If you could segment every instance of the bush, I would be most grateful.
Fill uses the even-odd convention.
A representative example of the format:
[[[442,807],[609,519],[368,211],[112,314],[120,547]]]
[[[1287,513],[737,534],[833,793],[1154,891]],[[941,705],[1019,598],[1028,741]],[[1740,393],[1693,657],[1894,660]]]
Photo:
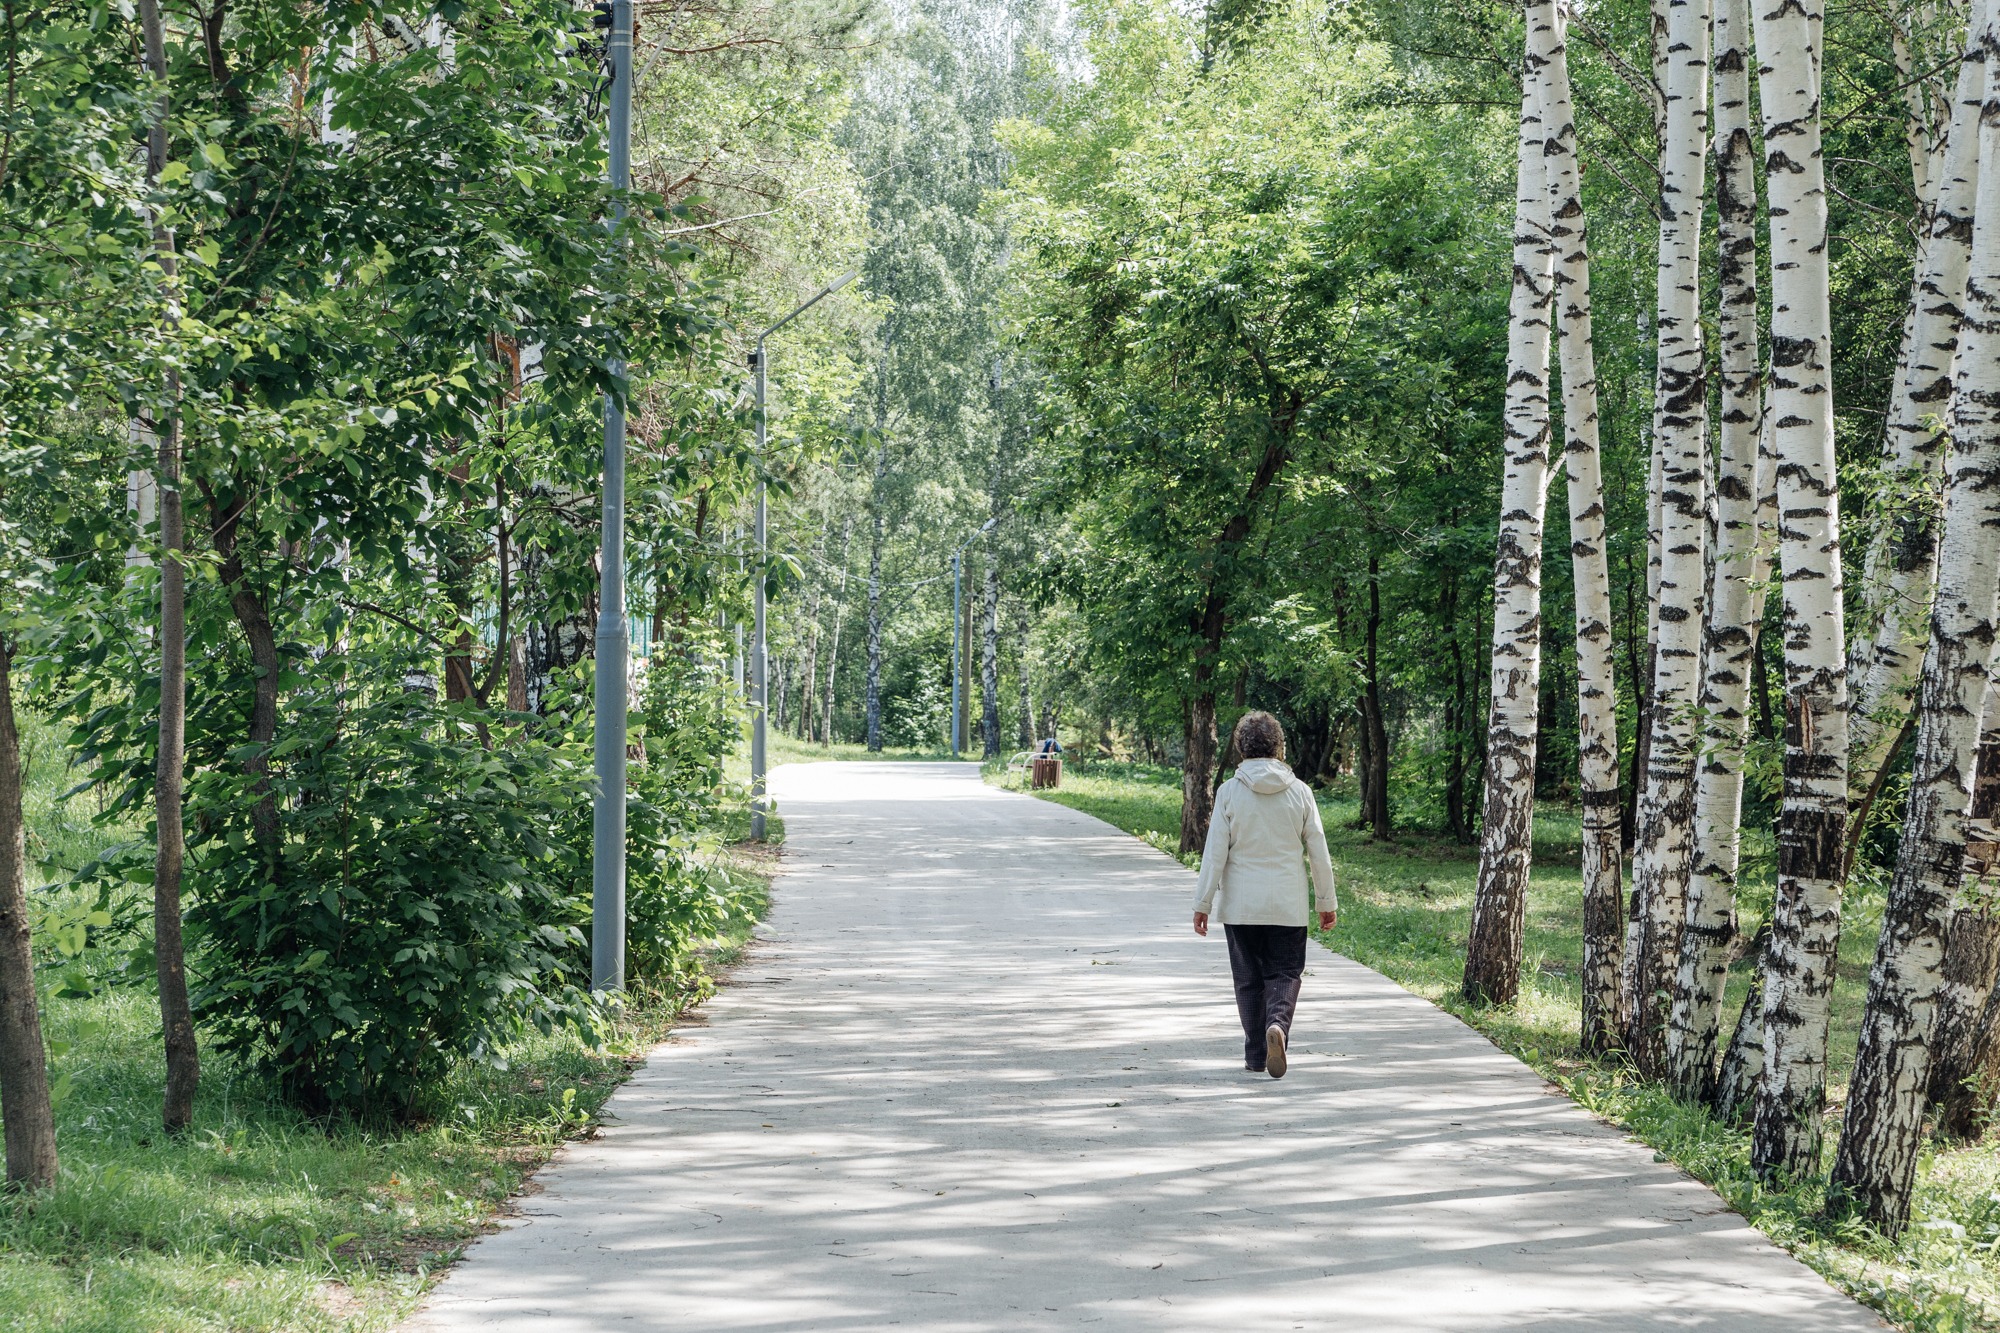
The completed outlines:
[[[457,1058],[489,1059],[528,1028],[591,1027],[596,1013],[585,988],[588,953],[562,899],[564,876],[546,836],[589,804],[588,774],[567,748],[545,742],[523,721],[480,735],[491,724],[466,705],[437,705],[418,695],[396,695],[367,706],[301,705],[291,716],[262,794],[240,773],[205,772],[190,788],[190,924],[199,948],[196,1015],[226,1049],[243,1052],[306,1110],[407,1117]],[[258,844],[252,815],[261,799],[283,811],[277,847]]]
[[[710,989],[700,954],[741,908],[739,889],[703,850],[702,841],[720,822],[724,790],[722,757],[737,742],[739,729],[732,689],[698,653],[662,651],[653,655],[643,684],[627,784],[626,973],[628,990],[656,993],[676,1005],[699,1001]],[[587,802],[577,806],[563,824],[561,856],[570,880],[562,920],[582,943],[580,966],[587,967],[591,909],[591,812]],[[587,755],[586,723],[580,723],[572,743]],[[579,707],[567,710],[587,719],[587,708]]]
[[[722,758],[740,734],[730,686],[698,655],[661,653],[654,655],[645,683],[639,736],[644,760],[628,774],[627,949],[628,982],[661,986],[684,998],[700,998],[710,988],[697,951],[720,932],[739,908],[739,893],[724,871],[701,857],[697,835],[719,823],[724,795]]]

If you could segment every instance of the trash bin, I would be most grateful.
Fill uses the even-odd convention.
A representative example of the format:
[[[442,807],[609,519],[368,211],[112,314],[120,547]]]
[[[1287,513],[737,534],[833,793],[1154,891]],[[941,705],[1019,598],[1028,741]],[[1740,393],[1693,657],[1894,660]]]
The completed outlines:
[[[1031,762],[1031,785],[1034,789],[1057,788],[1060,784],[1062,762],[1060,756],[1052,755],[1036,755]]]

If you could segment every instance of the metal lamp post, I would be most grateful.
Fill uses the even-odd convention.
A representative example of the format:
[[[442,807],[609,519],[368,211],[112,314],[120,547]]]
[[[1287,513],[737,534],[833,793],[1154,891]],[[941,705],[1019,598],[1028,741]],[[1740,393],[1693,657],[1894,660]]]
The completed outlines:
[[[624,985],[626,857],[627,630],[624,580],[625,413],[617,394],[606,392],[604,403],[604,453],[599,613],[594,643],[594,752],[596,785],[593,809],[592,989],[599,991],[622,990]],[[633,19],[633,0],[612,0],[607,48],[612,80],[608,128],[609,183],[616,192],[630,189],[629,169]],[[607,367],[614,378],[624,377],[623,359],[613,359]],[[623,205],[614,204],[613,227],[623,220]]]
[[[954,759],[959,759],[961,750],[960,739],[963,728],[963,701],[961,684],[962,598],[962,557],[965,550],[995,527],[998,521],[997,516],[988,519],[981,528],[958,547],[953,553],[953,604],[954,608],[952,662],[951,752]]]
[[[754,608],[751,662],[752,752],[751,756],[752,790],[751,838],[757,842],[766,838],[766,730],[768,657],[766,627],[766,590],[767,506],[766,485],[760,475],[756,492],[754,525],[757,556],[754,583]],[[755,445],[761,468],[767,441],[766,389],[767,339],[818,302],[844,287],[858,275],[858,270],[851,270],[823,288],[759,334],[750,364],[754,372],[755,416]]]

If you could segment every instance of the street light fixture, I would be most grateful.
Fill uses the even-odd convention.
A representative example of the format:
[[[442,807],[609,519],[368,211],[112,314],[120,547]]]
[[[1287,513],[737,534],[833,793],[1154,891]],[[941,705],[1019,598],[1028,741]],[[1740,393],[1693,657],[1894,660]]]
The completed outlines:
[[[754,588],[754,617],[751,661],[752,755],[752,799],[751,840],[763,842],[766,835],[766,733],[767,687],[766,584],[767,510],[766,484],[760,475],[757,486],[754,523],[757,554]],[[762,468],[767,444],[766,383],[767,360],[766,340],[811,307],[849,284],[859,273],[853,269],[827,285],[759,334],[750,364],[754,372],[756,451]]]
[[[952,758],[960,758],[960,738],[963,728],[963,701],[961,688],[962,592],[962,555],[969,546],[991,531],[999,521],[998,515],[988,519],[985,524],[954,551],[953,566],[954,619],[953,624],[951,747]]]
[[[594,643],[594,742],[592,988],[598,992],[624,989],[625,919],[627,684],[628,631],[624,587],[625,412],[615,392],[604,397],[604,445],[599,614]],[[607,131],[610,186],[621,194],[630,188],[630,129],[634,0],[611,0],[607,48],[612,80]],[[607,367],[614,380],[625,377],[624,360],[613,359]],[[612,224],[615,229],[624,217],[624,207],[614,199]]]

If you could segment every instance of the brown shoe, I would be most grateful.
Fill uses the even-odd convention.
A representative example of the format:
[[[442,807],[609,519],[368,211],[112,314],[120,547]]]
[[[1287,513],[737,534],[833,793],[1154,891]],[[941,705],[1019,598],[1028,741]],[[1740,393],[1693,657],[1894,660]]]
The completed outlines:
[[[1267,1046],[1267,1071],[1272,1078],[1282,1078],[1287,1071],[1288,1065],[1287,1057],[1286,1034],[1283,1028],[1274,1024],[1267,1028],[1266,1036]]]

